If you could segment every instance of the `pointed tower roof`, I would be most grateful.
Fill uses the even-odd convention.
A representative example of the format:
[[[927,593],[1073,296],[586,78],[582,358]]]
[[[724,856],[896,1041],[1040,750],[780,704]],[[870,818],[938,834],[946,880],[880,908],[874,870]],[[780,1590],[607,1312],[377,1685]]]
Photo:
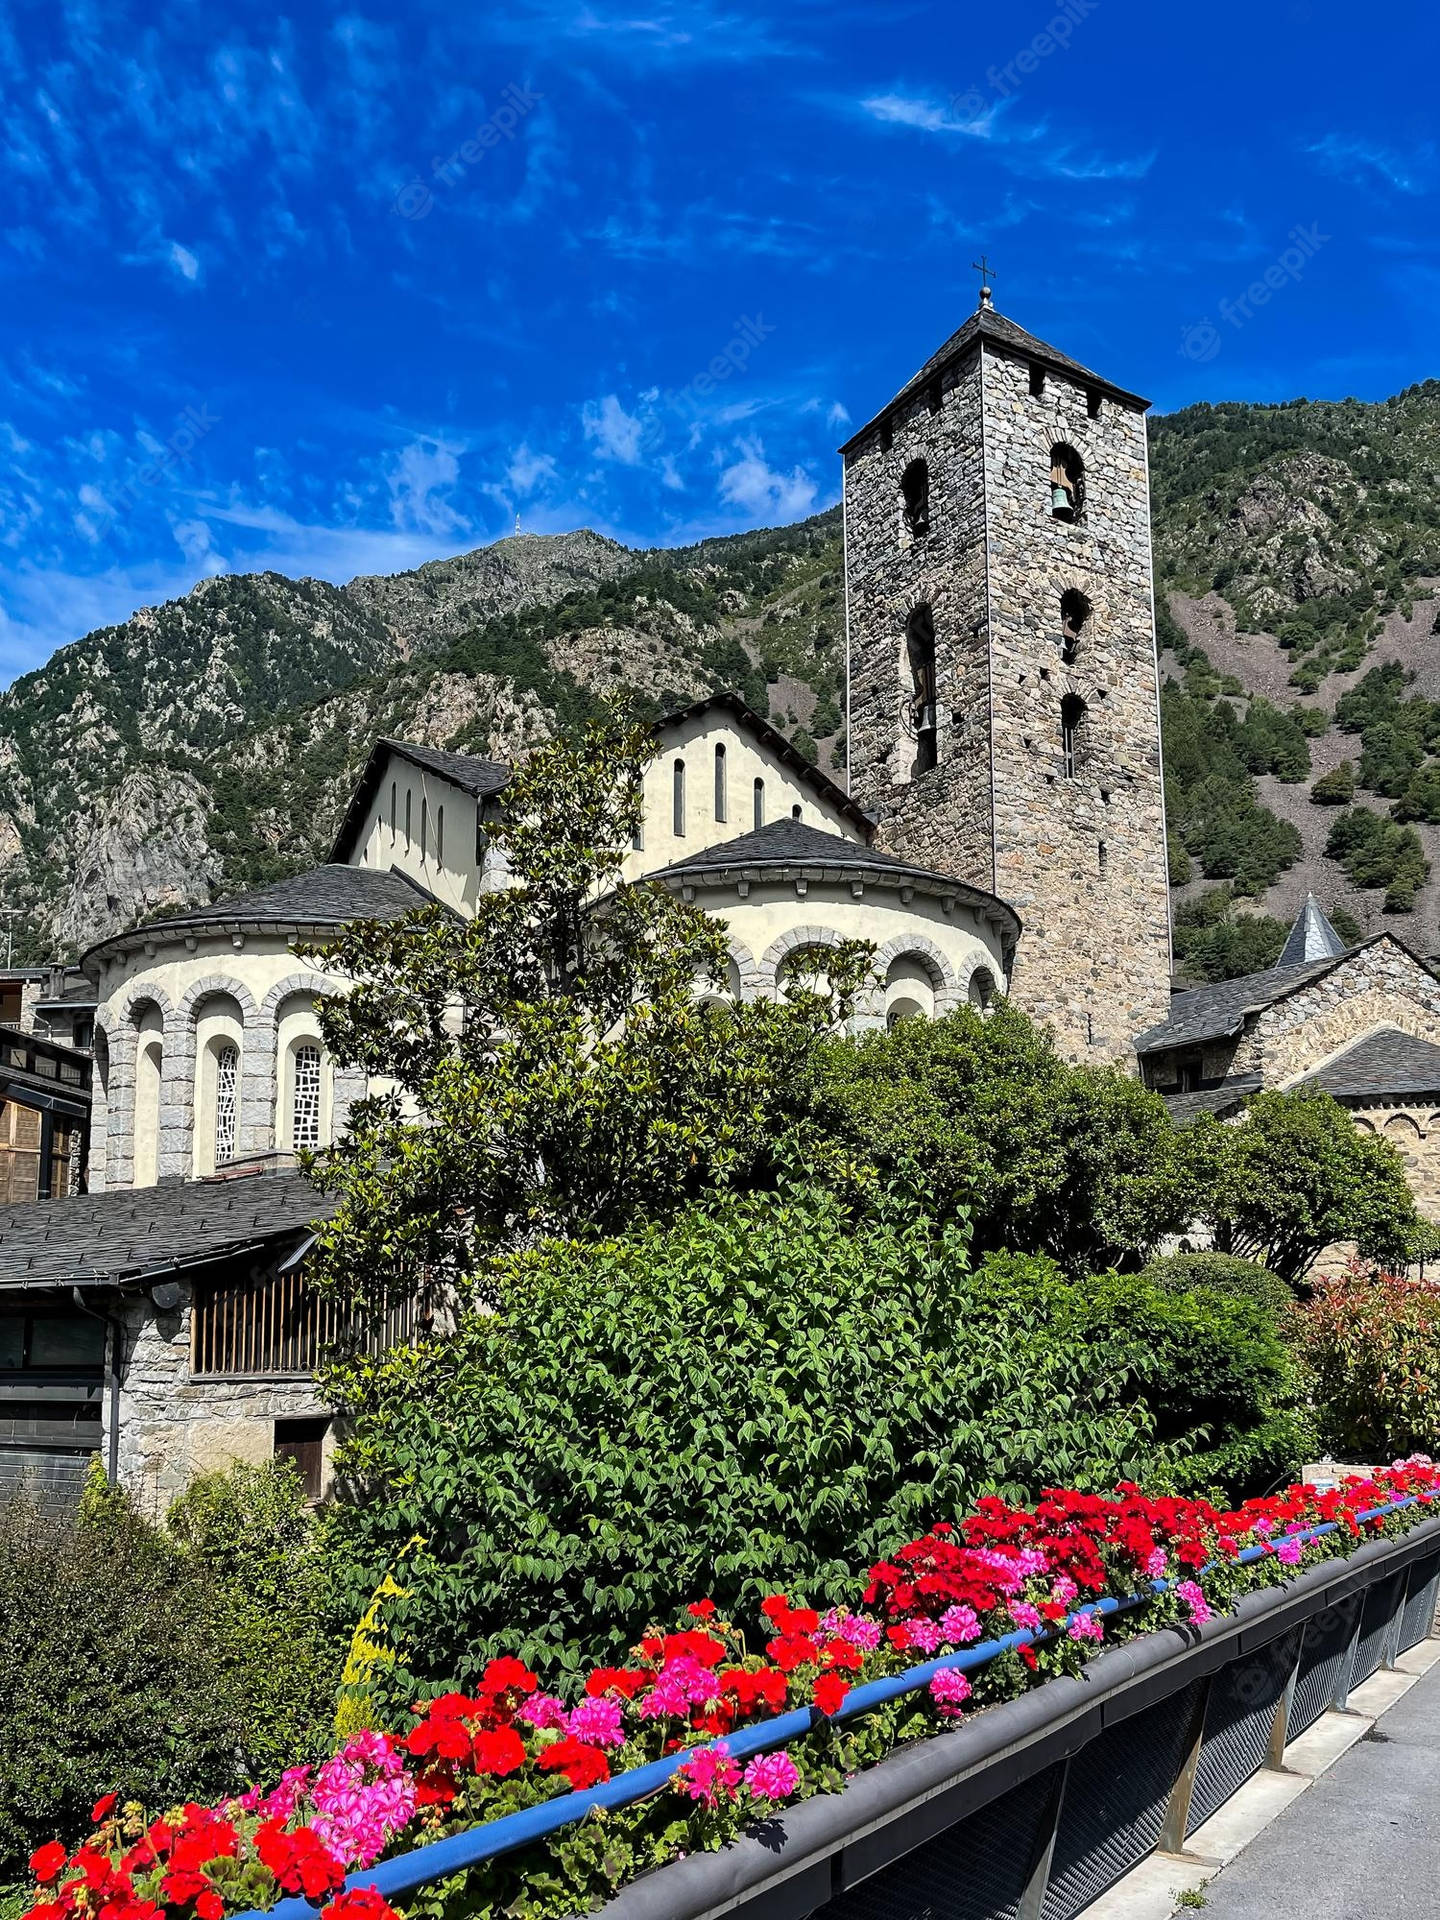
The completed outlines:
[[[1125,405],[1145,410],[1151,402],[1114,384],[1023,329],[996,310],[984,297],[980,306],[888,403],[840,448],[842,455],[851,451],[892,408],[926,386],[982,339],[992,347],[1048,367]]]
[[[1297,917],[1276,963],[1276,968],[1287,968],[1342,955],[1347,950],[1346,944],[1334,927],[1312,893],[1308,893],[1305,903]]]

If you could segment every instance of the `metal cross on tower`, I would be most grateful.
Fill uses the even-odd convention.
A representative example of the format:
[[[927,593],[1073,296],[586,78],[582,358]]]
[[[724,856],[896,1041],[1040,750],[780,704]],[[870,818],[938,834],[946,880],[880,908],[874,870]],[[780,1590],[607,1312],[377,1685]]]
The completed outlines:
[[[992,304],[991,300],[993,273],[986,254],[982,251],[980,260],[972,263],[972,268],[980,274],[981,282],[979,304],[980,308],[987,308]]]

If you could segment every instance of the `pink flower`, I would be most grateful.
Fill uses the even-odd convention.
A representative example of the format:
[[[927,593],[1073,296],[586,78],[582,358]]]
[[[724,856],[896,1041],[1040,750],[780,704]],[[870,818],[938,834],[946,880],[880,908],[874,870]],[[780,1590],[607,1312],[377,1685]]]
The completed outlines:
[[[1159,1580],[1167,1577],[1169,1568],[1168,1557],[1162,1548],[1155,1547],[1146,1559],[1145,1571],[1152,1580]]]
[[[923,1616],[907,1622],[912,1644],[922,1652],[931,1653],[937,1652],[944,1638],[941,1627],[935,1622]]]
[[[755,1798],[773,1801],[788,1799],[797,1789],[799,1782],[798,1770],[789,1755],[783,1752],[775,1752],[756,1757],[744,1770],[744,1783]]]
[[[558,1729],[563,1732],[568,1728],[569,1716],[563,1702],[557,1697],[538,1691],[528,1698],[519,1708],[516,1717],[540,1730]]]
[[[366,1730],[354,1735],[336,1755],[317,1770],[310,1796],[314,1811],[308,1823],[326,1848],[350,1867],[367,1867],[377,1860],[393,1836],[411,1820],[416,1806],[416,1783],[385,1736]]]
[[[729,1747],[723,1742],[717,1742],[713,1746],[701,1749],[687,1758],[677,1770],[676,1780],[692,1800],[700,1801],[713,1810],[721,1799],[731,1796],[742,1779],[740,1766],[731,1758]]]
[[[963,1673],[950,1669],[944,1669],[932,1677],[929,1687],[930,1694],[942,1714],[952,1717],[958,1717],[963,1703],[970,1697],[972,1689],[967,1677]]]
[[[1304,1549],[1303,1544],[1298,1538],[1288,1537],[1278,1543],[1275,1550],[1277,1559],[1287,1566],[1297,1565],[1300,1560]]]
[[[1272,1519],[1263,1516],[1254,1523],[1254,1531],[1263,1538],[1267,1538],[1273,1531],[1275,1523]]]
[[[1068,1635],[1072,1640],[1098,1642],[1103,1639],[1103,1624],[1101,1619],[1096,1613],[1084,1612],[1073,1617],[1068,1628]]]
[[[608,1696],[595,1698],[588,1697],[580,1702],[569,1716],[568,1730],[571,1737],[586,1744],[602,1747],[622,1746],[625,1737],[620,1702]]]
[[[668,1663],[658,1676],[652,1689],[638,1703],[639,1715],[644,1718],[686,1716],[693,1705],[706,1705],[720,1697],[717,1677],[691,1656],[680,1655]]]
[[[981,1630],[978,1614],[968,1605],[958,1604],[951,1606],[943,1615],[940,1624],[944,1639],[957,1645],[964,1645],[979,1639]]]
[[[1037,1608],[1030,1602],[1011,1602],[1009,1610],[1016,1627],[1033,1632],[1040,1632],[1042,1625],[1041,1616]]]
[[[1192,1624],[1203,1627],[1213,1616],[1213,1612],[1199,1584],[1193,1578],[1179,1582],[1175,1590],[1177,1597],[1189,1608]]]

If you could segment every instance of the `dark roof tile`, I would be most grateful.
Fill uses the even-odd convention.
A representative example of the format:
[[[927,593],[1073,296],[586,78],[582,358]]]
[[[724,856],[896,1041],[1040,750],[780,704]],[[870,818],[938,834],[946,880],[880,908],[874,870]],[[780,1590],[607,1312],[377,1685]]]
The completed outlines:
[[[1361,1039],[1305,1077],[1299,1085],[1317,1087],[1339,1098],[1361,1100],[1394,1098],[1398,1096],[1440,1094],[1440,1045],[1413,1037],[1397,1029],[1384,1028]]]
[[[1304,984],[1319,978],[1343,960],[1344,954],[1298,966],[1275,968],[1179,993],[1174,997],[1168,1019],[1142,1032],[1135,1040],[1137,1054],[1166,1050],[1240,1033],[1248,1015],[1265,1009]]]
[[[318,1193],[302,1173],[288,1172],[225,1177],[36,1202],[0,1209],[0,1290],[39,1286],[68,1286],[141,1279],[183,1269],[260,1242],[301,1237],[312,1223],[327,1218],[338,1203]]]

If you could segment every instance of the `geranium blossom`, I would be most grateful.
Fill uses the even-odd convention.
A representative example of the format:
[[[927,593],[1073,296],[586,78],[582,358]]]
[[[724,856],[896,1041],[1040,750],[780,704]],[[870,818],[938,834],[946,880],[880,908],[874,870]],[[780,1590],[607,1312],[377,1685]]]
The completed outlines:
[[[677,1770],[677,1785],[691,1798],[713,1808],[723,1799],[732,1795],[742,1778],[741,1770],[722,1741],[688,1757]]]
[[[788,1798],[795,1792],[799,1782],[798,1770],[790,1756],[782,1750],[756,1757],[745,1767],[743,1776],[744,1784],[756,1798],[773,1801],[780,1801]]]
[[[963,1703],[970,1698],[972,1690],[970,1682],[965,1674],[951,1669],[945,1669],[933,1676],[929,1684],[929,1693],[943,1714],[952,1717],[958,1716]]]
[[[1212,1616],[1212,1611],[1202,1589],[1196,1581],[1192,1580],[1180,1581],[1175,1589],[1177,1597],[1184,1602],[1189,1610],[1192,1622],[1197,1626],[1204,1626]]]

